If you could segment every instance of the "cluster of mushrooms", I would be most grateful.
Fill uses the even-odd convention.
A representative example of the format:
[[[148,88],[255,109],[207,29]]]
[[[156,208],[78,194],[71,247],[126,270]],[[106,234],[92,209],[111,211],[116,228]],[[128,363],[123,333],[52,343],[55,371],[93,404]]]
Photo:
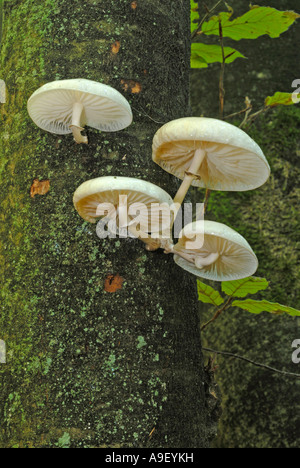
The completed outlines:
[[[172,212],[171,228],[191,185],[211,190],[238,191],[254,190],[264,184],[270,176],[270,167],[260,147],[242,130],[223,121],[209,118],[190,117],[171,121],[158,130],[153,139],[153,161],[166,171],[181,179],[182,183],[174,199],[166,192],[159,187],[149,182],[133,178],[117,177],[101,177],[84,182],[75,192],[73,200],[75,208],[81,217],[88,222],[95,223],[104,215],[109,218],[113,207],[121,220],[122,207],[126,206],[125,219],[123,212],[121,227],[128,229],[132,237],[140,238],[146,245],[147,250],[153,251],[162,248],[166,254],[173,254],[175,262],[184,269],[199,277],[217,281],[228,281],[245,278],[254,274],[258,267],[257,257],[248,243],[240,234],[223,224],[210,221],[197,221],[185,226],[180,233],[178,242],[174,245],[171,229],[169,239],[163,238],[160,232],[165,221],[163,211],[156,217],[157,221],[156,226],[147,219],[143,225],[143,229],[137,230],[137,223],[130,208],[134,206],[148,209],[148,213],[156,206],[174,207],[168,213]],[[109,86],[85,79],[73,79],[48,83],[37,90],[28,100],[28,112],[32,119],[40,128],[55,134],[73,134],[75,142],[87,144],[88,140],[82,133],[86,125],[107,132],[119,131],[129,126],[133,119],[131,108],[124,96]]]

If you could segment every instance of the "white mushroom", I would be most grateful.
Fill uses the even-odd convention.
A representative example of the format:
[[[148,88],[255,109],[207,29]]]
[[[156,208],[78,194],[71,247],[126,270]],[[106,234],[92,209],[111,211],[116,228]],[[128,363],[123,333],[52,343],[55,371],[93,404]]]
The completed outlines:
[[[171,197],[163,190],[152,183],[133,178],[117,177],[101,177],[84,182],[76,191],[73,198],[74,206],[81,217],[87,221],[95,224],[100,217],[105,215],[116,222],[118,229],[127,228],[134,237],[137,237],[147,244],[147,250],[155,250],[171,242],[171,228],[173,221],[171,208],[173,201]],[[136,229],[139,225],[140,229]]]
[[[179,266],[197,276],[211,280],[220,281],[230,281],[245,278],[253,275],[256,271],[258,267],[258,259],[248,243],[242,236],[232,229],[223,224],[210,221],[199,221],[188,225],[182,230],[179,241],[174,247],[169,249],[166,253],[173,253],[175,261]]]
[[[125,97],[112,87],[92,81],[84,79],[71,79],[48,83],[35,91],[28,101],[28,111],[30,116],[37,126],[51,133],[58,134],[68,134],[73,133],[76,143],[88,143],[87,137],[80,135],[85,125],[107,132],[113,132],[121,130],[130,125],[132,121],[132,112],[130,106]]]
[[[252,190],[264,184],[270,175],[270,167],[261,149],[250,136],[240,129],[228,123],[219,120],[208,118],[189,117],[172,121],[164,125],[156,134],[153,141],[153,160],[165,170],[183,180],[182,184],[173,202],[181,205],[188,190],[191,185],[215,190],[238,191]]]

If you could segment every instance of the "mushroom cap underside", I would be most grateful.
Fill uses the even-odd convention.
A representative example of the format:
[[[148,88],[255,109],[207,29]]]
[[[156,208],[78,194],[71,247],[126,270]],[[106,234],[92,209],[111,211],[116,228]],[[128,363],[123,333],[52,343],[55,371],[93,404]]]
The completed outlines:
[[[84,79],[72,79],[48,83],[43,86],[34,92],[28,101],[28,112],[33,121],[42,129],[57,134],[68,134],[72,133],[70,126],[72,122],[73,107],[76,102],[82,103],[84,109],[82,117],[82,126],[87,125],[93,128],[104,131],[111,132],[122,130],[130,125],[133,119],[131,108],[125,97],[113,88],[104,84]]]
[[[76,191],[73,198],[74,205],[77,211],[82,218],[92,223],[96,223],[101,216],[114,216],[120,205],[120,197],[126,196],[126,205],[124,200],[124,206],[127,206],[129,221],[135,220],[137,215],[141,229],[149,233],[153,232],[158,233],[163,231],[164,229],[169,232],[172,225],[172,212],[169,207],[174,203],[169,194],[159,187],[149,182],[138,179],[121,177],[101,177],[84,182]]]
[[[264,184],[270,176],[270,167],[261,149],[251,137],[239,128],[218,119],[191,117],[176,120],[165,124],[156,134],[153,141],[153,160],[165,170],[182,180],[189,169],[197,149],[205,150],[206,154],[198,173],[198,178],[193,181],[194,186],[215,190],[238,191],[252,190]]]
[[[175,246],[173,250],[185,255],[188,259],[175,255],[174,259],[177,264],[184,269],[197,276],[207,279],[217,281],[230,281],[245,278],[251,276],[257,271],[258,265],[258,260],[249,243],[238,233],[224,224],[208,221],[200,221],[186,226],[183,230],[179,241]],[[216,261],[211,264],[200,269],[195,266],[195,258],[206,258],[213,253],[220,254]],[[196,233],[198,237],[194,241]]]

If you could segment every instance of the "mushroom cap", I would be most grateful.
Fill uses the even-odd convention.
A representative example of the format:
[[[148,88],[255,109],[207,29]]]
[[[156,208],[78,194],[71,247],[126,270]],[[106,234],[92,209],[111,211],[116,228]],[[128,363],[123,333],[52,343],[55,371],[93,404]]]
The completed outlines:
[[[186,171],[188,171],[194,156],[195,150],[200,149],[205,150],[207,154],[199,170],[199,178],[193,181],[194,186],[215,190],[234,191],[241,191],[252,190],[264,184],[270,176],[270,167],[261,149],[251,137],[243,131],[235,126],[220,120],[198,117],[189,117],[171,121],[160,128],[154,137],[153,144],[153,160],[165,170],[183,180]]]
[[[224,224],[211,221],[198,221],[188,225],[182,230],[179,241],[174,247],[174,251],[183,253],[190,258],[190,261],[175,255],[174,260],[179,266],[197,276],[211,280],[218,281],[229,281],[246,278],[253,275],[256,271],[258,267],[258,259],[247,241],[238,233]],[[205,257],[212,253],[219,253],[219,258],[213,263],[200,269],[195,266],[195,260],[196,256]],[[186,249],[186,242],[192,242],[196,233],[204,235],[199,235],[199,246],[195,245],[191,250]]]
[[[126,195],[128,209],[134,204],[142,210],[146,205],[147,209],[147,217],[145,218],[142,211],[140,217],[141,221],[141,225],[145,227],[145,231],[151,234],[151,228],[155,228],[155,233],[159,233],[162,231],[161,227],[167,228],[172,225],[172,221],[169,208],[173,203],[171,196],[161,188],[149,182],[133,178],[119,177],[101,177],[84,182],[76,191],[73,198],[74,205],[80,216],[87,221],[92,223],[96,223],[100,216],[97,212],[99,205],[107,206],[107,216],[110,217],[109,206],[113,205],[116,210],[119,206],[120,196]],[[169,205],[167,210],[158,211],[158,205]],[[135,219],[134,213],[128,214],[129,220]],[[151,220],[153,225],[151,227]]]
[[[82,103],[84,108],[82,119],[82,126],[86,125],[103,131],[112,132],[122,130],[131,124],[133,118],[131,108],[125,97],[112,87],[97,82],[84,79],[71,79],[52,82],[46,84],[34,92],[28,101],[28,113],[37,126],[51,133],[58,134],[68,134],[72,133],[70,126],[72,122],[73,106],[76,102]]]

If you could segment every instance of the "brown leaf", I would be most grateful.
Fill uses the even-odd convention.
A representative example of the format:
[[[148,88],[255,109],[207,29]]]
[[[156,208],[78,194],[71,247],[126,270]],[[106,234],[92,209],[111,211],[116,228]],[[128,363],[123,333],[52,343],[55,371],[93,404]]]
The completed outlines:
[[[116,41],[112,44],[111,49],[112,54],[117,55],[119,53],[121,45],[120,41]]]
[[[48,193],[50,189],[50,182],[49,180],[45,180],[39,181],[38,179],[34,179],[30,190],[30,194],[31,198],[33,198],[37,195],[44,195]]]
[[[104,286],[105,291],[110,293],[114,293],[118,290],[121,290],[123,286],[123,284],[125,280],[118,274],[116,275],[108,275],[106,279],[105,280],[105,288]]]
[[[133,80],[121,80],[121,83],[124,91],[126,92],[130,92],[133,94],[137,94],[141,93],[142,89],[142,85],[140,83]]]

